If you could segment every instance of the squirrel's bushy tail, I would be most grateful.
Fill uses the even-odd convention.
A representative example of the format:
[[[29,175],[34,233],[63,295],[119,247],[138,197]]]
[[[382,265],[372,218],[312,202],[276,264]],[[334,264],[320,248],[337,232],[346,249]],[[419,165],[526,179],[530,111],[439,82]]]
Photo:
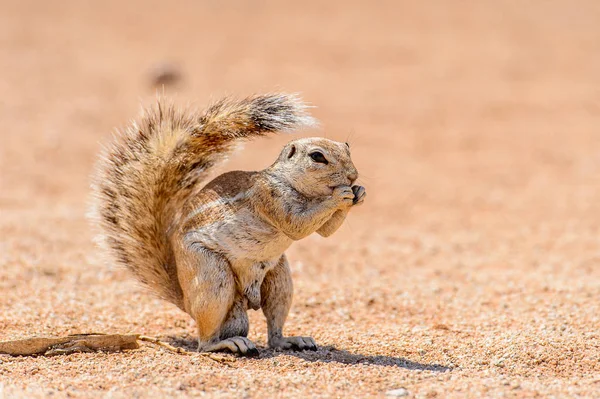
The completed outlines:
[[[255,96],[240,100],[224,99],[212,105],[203,113],[197,114],[180,110],[159,100],[156,107],[145,111],[139,121],[132,123],[118,134],[115,140],[103,153],[93,180],[94,207],[91,214],[95,223],[100,229],[99,242],[118,263],[126,267],[145,285],[158,296],[183,308],[182,293],[178,280],[168,236],[171,227],[179,214],[182,205],[188,197],[201,188],[200,184],[208,177],[210,169],[226,157],[238,141],[279,131],[295,129],[316,123],[306,112],[306,106],[297,96],[281,94]]]

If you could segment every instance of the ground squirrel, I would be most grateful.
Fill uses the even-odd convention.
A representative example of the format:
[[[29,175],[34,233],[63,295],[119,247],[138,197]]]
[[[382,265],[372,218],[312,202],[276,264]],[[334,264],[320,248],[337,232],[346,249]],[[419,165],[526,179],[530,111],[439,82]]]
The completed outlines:
[[[261,308],[267,320],[269,347],[286,349],[316,349],[315,341],[309,337],[283,337],[282,329],[291,305],[293,289],[290,271],[284,251],[294,242],[315,232],[328,237],[341,226],[349,210],[363,202],[366,195],[364,187],[352,186],[359,175],[351,160],[349,145],[321,138],[306,138],[293,141],[285,146],[275,163],[263,170],[255,172],[235,171],[222,174],[203,186],[210,170],[227,156],[239,141],[273,132],[300,128],[314,123],[301,100],[294,95],[275,94],[255,96],[240,100],[223,99],[200,114],[180,110],[159,100],[158,105],[117,135],[115,141],[101,156],[93,185],[95,222],[100,228],[100,241],[117,262],[125,266],[154,293],[185,311],[197,322],[199,351],[227,350],[244,355],[257,355],[257,348],[247,337],[249,327],[247,310]]]

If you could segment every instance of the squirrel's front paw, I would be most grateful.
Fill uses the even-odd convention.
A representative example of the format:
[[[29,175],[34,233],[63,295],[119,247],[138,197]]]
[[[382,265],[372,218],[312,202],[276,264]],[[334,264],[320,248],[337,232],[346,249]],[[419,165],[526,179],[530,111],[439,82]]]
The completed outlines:
[[[353,203],[355,205],[359,205],[363,203],[366,196],[366,191],[364,187],[356,185],[351,187],[354,194]]]
[[[344,208],[353,206],[355,195],[353,189],[349,186],[338,186],[333,189],[332,197],[336,203],[339,208]]]
[[[269,339],[269,347],[275,349],[281,349],[304,350],[310,350],[315,351],[318,349],[315,340],[311,337],[278,337]]]

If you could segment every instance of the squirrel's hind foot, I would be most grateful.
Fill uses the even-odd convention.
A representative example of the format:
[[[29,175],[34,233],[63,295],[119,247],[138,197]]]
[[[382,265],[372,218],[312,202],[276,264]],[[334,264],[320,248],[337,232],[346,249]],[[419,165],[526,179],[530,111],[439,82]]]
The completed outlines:
[[[282,337],[272,338],[269,342],[269,347],[275,349],[282,349],[303,350],[308,350],[315,351],[318,349],[317,345],[315,341],[312,337],[307,337],[293,336],[291,337]]]
[[[239,336],[235,337],[231,337],[206,346],[199,345],[198,352],[213,352],[228,351],[234,354],[250,357],[256,357],[260,354],[254,343],[245,337]]]

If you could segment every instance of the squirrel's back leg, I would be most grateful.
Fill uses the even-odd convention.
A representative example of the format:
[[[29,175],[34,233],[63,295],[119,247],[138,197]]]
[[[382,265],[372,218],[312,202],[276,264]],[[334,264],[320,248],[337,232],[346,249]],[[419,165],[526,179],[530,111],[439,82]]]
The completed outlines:
[[[266,274],[261,287],[261,307],[267,320],[268,332],[268,343],[271,348],[309,350],[317,350],[317,346],[313,338],[309,337],[284,337],[282,332],[284,324],[292,304],[293,288],[291,273],[287,259],[284,253],[280,259],[276,266]]]
[[[234,337],[247,337],[249,330],[249,321],[247,313],[247,309],[246,300],[237,293],[234,302],[224,322],[220,331],[220,339],[223,340]]]
[[[258,355],[258,351],[253,343],[244,336],[231,336],[223,337],[225,331],[234,331],[231,327],[236,325],[231,316],[239,316],[238,312],[229,313],[237,308],[235,279],[228,261],[218,254],[196,244],[188,247],[184,242],[174,246],[175,259],[177,263],[178,277],[184,296],[184,305],[186,312],[192,316],[197,323],[198,333],[199,351],[211,352],[216,351],[226,351],[251,356]],[[243,327],[247,321],[247,317],[244,311],[245,319],[240,320],[239,327]],[[236,329],[240,334],[248,331],[247,324],[245,330],[241,328]]]

